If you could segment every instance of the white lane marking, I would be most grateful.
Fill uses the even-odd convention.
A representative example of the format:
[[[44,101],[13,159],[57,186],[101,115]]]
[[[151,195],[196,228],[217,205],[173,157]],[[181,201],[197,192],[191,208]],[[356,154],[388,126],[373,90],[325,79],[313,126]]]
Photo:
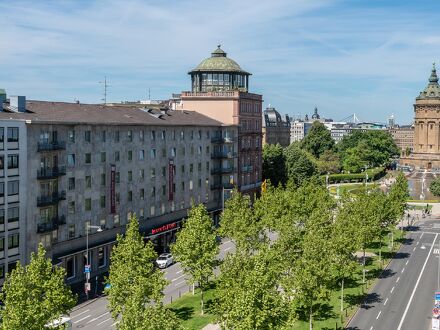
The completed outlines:
[[[404,272],[405,268],[403,268],[401,272],[402,274]]]
[[[76,323],[75,324],[84,320],[92,316],[90,315],[88,315],[83,318],[81,318],[81,319],[74,322],[72,323]]]
[[[385,306],[388,300],[388,298],[387,298],[384,303]]]
[[[416,249],[416,247],[414,247],[413,250],[414,252]]]
[[[72,321],[72,319],[77,317],[91,310],[88,309],[76,315],[70,317],[71,319]]]
[[[177,283],[176,282],[175,286],[179,286],[181,284],[186,283],[186,281],[181,281]]]
[[[183,270],[179,270],[181,271],[177,271],[176,274],[179,274],[183,272]]]
[[[111,326],[114,326],[118,323],[120,322],[118,321],[114,322]]]
[[[112,318],[109,318],[97,324],[97,326],[98,326],[110,320],[112,320]]]
[[[396,281],[396,283],[398,283],[400,279],[400,277],[398,277]]]
[[[409,260],[407,260],[405,264],[406,265],[408,265]]]
[[[110,313],[108,312],[105,313],[92,319],[87,322],[87,324],[95,321],[108,314]]]
[[[422,244],[421,249],[426,249],[425,245],[423,245]]]
[[[370,330],[373,330],[373,326],[372,327],[371,325]]]
[[[418,278],[414,288],[407,305],[405,310],[398,327],[397,330],[401,330],[404,320],[408,311],[413,298],[425,268],[432,251],[436,238],[437,240],[438,232],[435,236],[430,249],[429,253],[428,253],[424,264],[421,270]]]
[[[415,244],[418,245],[420,243],[418,242]]]
[[[439,249],[437,248],[435,248],[433,252],[433,254],[439,254]]]
[[[423,236],[424,232],[423,231],[420,237],[420,240]]]
[[[390,292],[392,293],[393,292],[395,287],[393,286]]]
[[[179,279],[185,276],[186,275],[182,275],[178,277],[171,280],[173,282],[174,282]]]
[[[380,310],[376,318],[377,320],[380,316],[381,312]]]
[[[233,248],[231,247],[226,248],[224,251],[227,251]]]

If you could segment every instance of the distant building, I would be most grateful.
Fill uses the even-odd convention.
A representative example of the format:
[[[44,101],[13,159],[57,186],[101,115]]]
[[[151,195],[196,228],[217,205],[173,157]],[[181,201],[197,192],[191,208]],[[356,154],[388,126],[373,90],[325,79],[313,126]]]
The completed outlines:
[[[284,118],[274,108],[269,106],[263,113],[263,144],[279,144],[284,147],[288,146],[290,143],[290,128],[291,130],[290,118],[286,114]]]
[[[392,128],[396,126],[395,121],[394,114],[392,114],[388,119],[388,128]]]
[[[414,125],[405,125],[403,126],[393,126],[388,129],[393,139],[397,146],[401,151],[401,155],[405,157],[408,152],[413,152],[414,134]]]

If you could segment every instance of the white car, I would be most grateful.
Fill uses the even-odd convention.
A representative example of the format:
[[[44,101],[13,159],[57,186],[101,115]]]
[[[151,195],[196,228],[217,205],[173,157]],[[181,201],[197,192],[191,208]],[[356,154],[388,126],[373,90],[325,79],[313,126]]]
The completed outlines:
[[[171,265],[173,264],[173,258],[171,253],[166,253],[162,254],[157,258],[156,263],[159,268],[166,268]]]

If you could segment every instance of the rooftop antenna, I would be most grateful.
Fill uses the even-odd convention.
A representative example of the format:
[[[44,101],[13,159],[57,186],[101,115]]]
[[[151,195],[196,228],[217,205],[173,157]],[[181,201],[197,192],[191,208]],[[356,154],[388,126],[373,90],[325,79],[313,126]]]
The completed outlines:
[[[148,92],[148,100],[151,100],[150,89],[149,87]]]
[[[106,75],[104,81],[99,81],[99,83],[104,85],[104,92],[103,94],[104,98],[100,100],[104,101],[104,104],[107,104],[107,93],[108,85],[106,77]]]

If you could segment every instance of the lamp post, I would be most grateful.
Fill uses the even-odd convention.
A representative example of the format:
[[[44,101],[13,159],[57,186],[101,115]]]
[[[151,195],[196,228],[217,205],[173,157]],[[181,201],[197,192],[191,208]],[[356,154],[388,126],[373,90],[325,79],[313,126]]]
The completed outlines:
[[[89,262],[89,240],[88,238],[90,229],[97,229],[97,232],[102,232],[102,228],[99,226],[95,226],[87,224],[86,227],[86,257],[87,263],[85,267],[86,279],[85,290],[86,294],[86,298],[88,301],[89,297],[89,288],[90,282],[89,284],[91,270],[91,266]]]

